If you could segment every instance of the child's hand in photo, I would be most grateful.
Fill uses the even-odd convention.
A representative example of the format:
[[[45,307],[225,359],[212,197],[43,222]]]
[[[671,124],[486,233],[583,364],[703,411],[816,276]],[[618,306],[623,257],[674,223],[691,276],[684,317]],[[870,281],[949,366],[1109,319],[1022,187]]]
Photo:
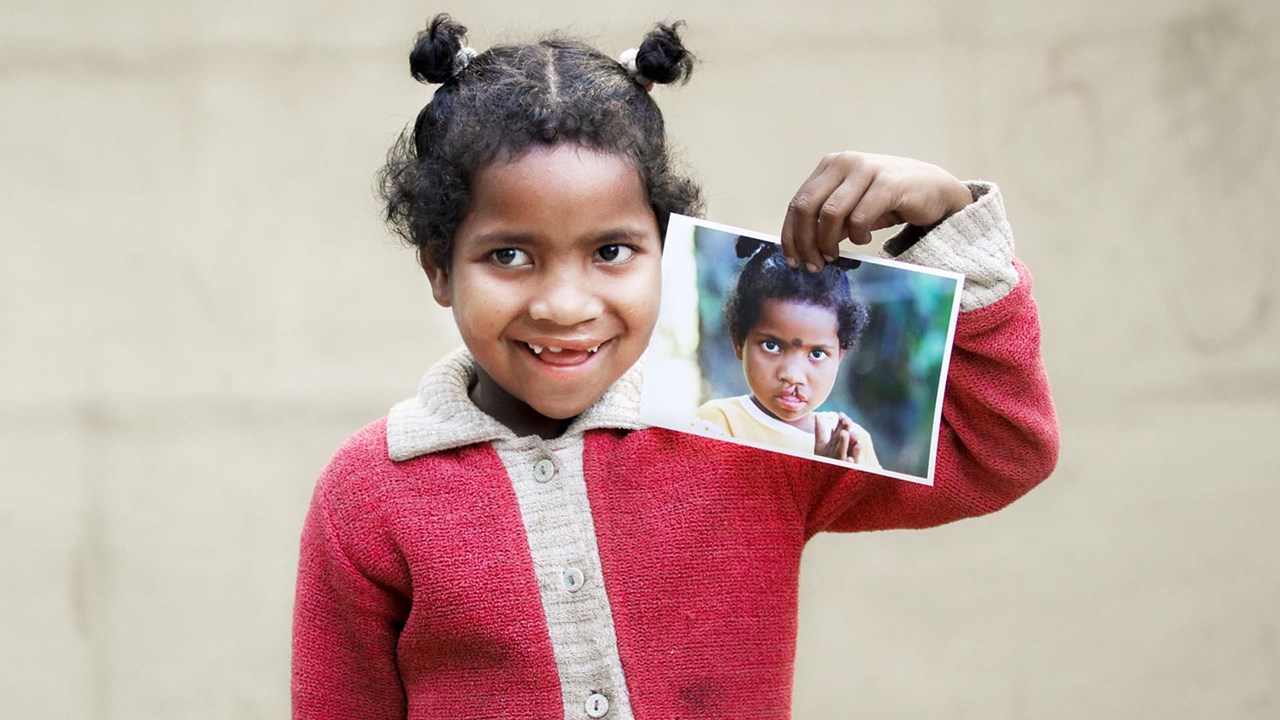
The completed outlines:
[[[861,446],[853,429],[853,421],[843,413],[834,414],[822,413],[814,413],[814,423],[815,455],[856,463],[860,462]]]
[[[904,157],[847,151],[826,155],[790,201],[781,234],[782,249],[792,267],[803,265],[815,272],[838,257],[838,244],[846,238],[859,245],[870,243],[872,231],[904,223],[920,226],[934,225],[972,202],[972,195],[965,184],[939,166]]]

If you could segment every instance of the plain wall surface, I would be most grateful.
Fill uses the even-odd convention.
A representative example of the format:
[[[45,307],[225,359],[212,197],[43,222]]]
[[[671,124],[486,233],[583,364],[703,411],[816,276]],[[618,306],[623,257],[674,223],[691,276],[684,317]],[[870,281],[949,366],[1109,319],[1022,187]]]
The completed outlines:
[[[449,313],[436,307],[412,255],[383,229],[371,182],[388,145],[431,94],[406,72],[412,37],[431,13],[449,9],[471,28],[475,48],[557,27],[588,36],[609,53],[635,46],[654,19],[687,18],[687,42],[704,60],[688,87],[655,89],[672,136],[708,190],[710,219],[776,233],[791,195],[826,151],[854,149],[921,157],[964,177],[999,181],[1024,261],[1032,268],[1064,443],[1059,469],[1041,488],[1003,512],[931,531],[817,537],[805,555],[794,705],[796,718],[1274,718],[1280,715],[1280,524],[1280,253],[1274,216],[1280,192],[1280,5],[1260,1],[966,1],[621,4],[477,1],[447,5],[208,1],[0,2],[0,458],[0,649],[0,715],[8,719],[275,718],[288,715],[289,641],[298,535],[316,475],[343,438],[413,392],[420,373],[458,341]]]

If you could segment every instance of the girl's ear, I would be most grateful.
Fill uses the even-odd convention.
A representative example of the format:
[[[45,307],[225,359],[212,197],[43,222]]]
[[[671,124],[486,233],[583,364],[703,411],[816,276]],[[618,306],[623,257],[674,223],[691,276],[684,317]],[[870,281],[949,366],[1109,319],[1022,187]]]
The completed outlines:
[[[736,357],[740,362],[743,358],[743,345],[735,340],[733,341],[733,345]]]
[[[419,263],[427,276],[433,292],[433,296],[437,303],[443,307],[451,307],[452,301],[450,282],[447,269],[437,266],[430,258],[425,248],[419,250]]]

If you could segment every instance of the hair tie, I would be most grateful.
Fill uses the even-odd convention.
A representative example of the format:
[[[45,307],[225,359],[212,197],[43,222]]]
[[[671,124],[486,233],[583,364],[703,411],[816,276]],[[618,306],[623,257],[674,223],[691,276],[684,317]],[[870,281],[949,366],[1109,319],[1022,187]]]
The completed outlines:
[[[470,46],[464,46],[455,55],[452,71],[452,76],[456,78],[468,67],[477,55],[477,51]]]
[[[641,85],[647,91],[651,91],[654,85],[654,81],[645,77],[638,68],[636,61],[638,53],[638,48],[630,48],[621,53],[618,60],[628,71],[634,81]]]

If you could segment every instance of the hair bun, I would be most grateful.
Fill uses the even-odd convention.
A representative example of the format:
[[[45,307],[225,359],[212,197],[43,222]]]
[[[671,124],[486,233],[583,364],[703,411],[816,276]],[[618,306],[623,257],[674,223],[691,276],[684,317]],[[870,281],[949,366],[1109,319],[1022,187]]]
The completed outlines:
[[[679,81],[686,84],[692,74],[696,57],[684,47],[678,33],[679,29],[684,26],[683,20],[671,24],[659,23],[649,33],[640,45],[635,58],[636,67],[644,79],[660,84],[667,84]]]
[[[746,236],[739,236],[735,243],[735,251],[737,258],[741,259],[752,258],[762,247],[772,244],[765,241]]]
[[[417,35],[414,47],[409,56],[411,75],[421,83],[444,83],[455,75],[455,68],[459,52],[463,49],[467,29],[446,13],[441,13],[434,17],[426,29]]]

